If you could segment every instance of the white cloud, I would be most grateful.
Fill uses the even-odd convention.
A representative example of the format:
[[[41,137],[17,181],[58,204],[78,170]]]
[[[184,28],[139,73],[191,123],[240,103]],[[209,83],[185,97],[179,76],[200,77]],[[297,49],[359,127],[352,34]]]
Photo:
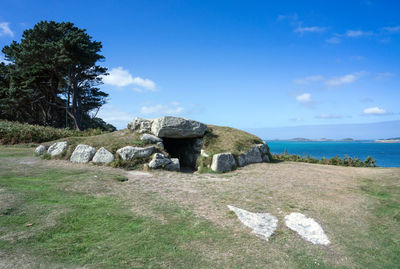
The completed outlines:
[[[295,122],[300,122],[304,121],[304,119],[300,117],[295,117],[297,118],[293,118],[289,119],[290,121]]]
[[[325,81],[325,84],[329,86],[340,86],[340,85],[352,83],[359,79],[365,73],[364,71],[360,71],[355,73],[349,74],[339,77],[335,77]]]
[[[399,26],[387,27],[382,28],[383,30],[391,33],[398,32],[400,32],[400,24]]]
[[[311,94],[309,93],[303,93],[303,94],[296,96],[296,100],[301,103],[305,104],[306,103],[310,103],[312,101],[311,98]]]
[[[123,67],[118,67],[110,70],[108,76],[103,76],[103,80],[105,84],[107,84],[119,87],[124,87],[130,85],[135,85],[140,87],[142,88],[134,88],[135,91],[145,92],[146,91],[155,91],[156,89],[156,83],[149,79],[144,79],[140,77],[133,77],[129,72],[129,71],[123,69]]]
[[[181,114],[184,110],[184,108],[180,106],[180,102],[171,102],[170,104],[166,105],[158,104],[154,105],[142,106],[140,110],[140,113],[144,115],[177,115]]]
[[[299,26],[293,31],[302,34],[307,32],[314,33],[320,33],[325,31],[327,29],[324,27],[315,26],[309,27],[305,27]]]
[[[325,78],[323,76],[319,75],[313,75],[315,76],[310,76],[303,78],[294,80],[294,83],[299,84],[307,84],[311,82],[314,82],[321,81]]]
[[[376,106],[376,107],[367,108],[363,110],[363,114],[366,115],[383,115],[390,114],[389,112],[383,109]]]
[[[321,119],[338,119],[342,118],[342,116],[335,114],[320,114],[316,116],[316,118]]]
[[[0,25],[0,36],[4,36],[7,35],[12,37],[13,35],[14,37],[14,34],[12,30],[10,29],[9,24],[8,22],[1,22]]]
[[[103,120],[107,122],[124,121],[128,121],[133,119],[133,116],[125,112],[119,110],[110,105],[107,104],[103,106],[98,113],[97,116],[98,117],[102,118]]]
[[[356,37],[369,36],[373,34],[372,32],[367,32],[360,30],[349,30],[344,34],[348,37]]]
[[[386,72],[382,73],[379,73],[376,75],[376,79],[380,80],[387,79],[391,77],[395,76],[395,74],[390,72]]]
[[[337,44],[341,43],[341,39],[338,37],[333,37],[331,38],[328,39],[324,41],[327,43],[332,44]]]

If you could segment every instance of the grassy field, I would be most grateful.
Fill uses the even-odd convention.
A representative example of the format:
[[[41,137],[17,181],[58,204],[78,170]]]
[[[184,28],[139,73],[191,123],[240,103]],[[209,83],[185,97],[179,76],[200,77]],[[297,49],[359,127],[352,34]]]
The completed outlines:
[[[18,146],[0,146],[0,268],[221,268],[398,268],[400,258],[400,169],[342,167],[290,162],[254,164],[227,174],[188,174],[159,171],[150,172],[130,171],[91,165],[81,165],[59,160],[46,161],[32,156],[33,148]],[[268,242],[260,239],[243,226],[227,208],[228,203],[253,212],[270,212],[279,218],[278,230]],[[317,220],[324,229],[332,243],[328,247],[311,245],[283,225],[283,217],[290,212],[301,212]]]

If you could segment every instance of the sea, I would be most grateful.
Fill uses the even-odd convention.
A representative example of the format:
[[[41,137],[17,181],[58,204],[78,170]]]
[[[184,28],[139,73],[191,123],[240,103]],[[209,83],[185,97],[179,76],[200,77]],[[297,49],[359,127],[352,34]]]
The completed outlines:
[[[347,155],[351,157],[357,157],[362,160],[370,156],[376,160],[376,165],[382,167],[400,167],[400,143],[377,143],[373,141],[278,141],[274,140],[270,141],[266,140],[272,154],[277,153],[282,153],[286,150],[290,154],[294,154],[303,156],[308,155],[319,159],[323,157],[328,158],[337,156],[344,157]]]

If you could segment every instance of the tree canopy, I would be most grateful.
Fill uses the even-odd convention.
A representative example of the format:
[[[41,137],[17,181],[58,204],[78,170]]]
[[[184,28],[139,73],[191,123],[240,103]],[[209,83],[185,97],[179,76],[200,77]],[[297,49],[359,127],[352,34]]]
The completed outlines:
[[[13,41],[10,45],[6,46],[2,49],[6,59],[11,64],[0,63],[0,118],[36,124],[60,127],[70,126],[79,130],[91,127],[98,127],[97,125],[105,122],[100,119],[94,118],[98,110],[106,101],[108,94],[102,91],[98,87],[102,82],[102,76],[107,75],[107,69],[97,64],[105,58],[100,53],[102,46],[101,42],[95,41],[87,34],[85,29],[79,29],[70,22],[41,21],[32,28],[24,31],[20,42]]]

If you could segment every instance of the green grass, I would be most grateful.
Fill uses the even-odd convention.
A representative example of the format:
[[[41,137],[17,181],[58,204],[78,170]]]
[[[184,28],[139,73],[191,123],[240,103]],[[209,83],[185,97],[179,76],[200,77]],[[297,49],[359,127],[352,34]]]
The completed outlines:
[[[22,249],[34,256],[39,256],[48,262],[55,262],[68,265],[90,265],[97,268],[114,268],[151,267],[170,266],[176,268],[181,268],[190,266],[205,267],[211,266],[203,256],[194,249],[188,249],[181,247],[188,242],[205,241],[214,244],[230,240],[225,231],[219,230],[207,221],[195,217],[190,211],[168,203],[159,203],[153,206],[152,210],[158,215],[162,216],[165,221],[161,222],[147,216],[133,215],[125,205],[124,200],[111,196],[97,197],[82,193],[65,191],[59,186],[74,181],[73,176],[78,177],[80,181],[91,174],[87,171],[44,169],[26,175],[23,171],[18,172],[9,171],[0,172],[0,187],[6,189],[16,197],[13,204],[0,211],[0,237],[12,233],[17,234],[11,242],[7,240],[0,240],[0,250],[6,251],[10,253],[17,252]],[[56,216],[53,225],[48,225],[50,216]],[[122,176],[114,176],[115,180],[120,181]],[[25,234],[20,240],[17,235]],[[148,200],[154,200],[150,193]],[[26,223],[34,224],[27,228]],[[8,157],[2,154],[2,159]]]

